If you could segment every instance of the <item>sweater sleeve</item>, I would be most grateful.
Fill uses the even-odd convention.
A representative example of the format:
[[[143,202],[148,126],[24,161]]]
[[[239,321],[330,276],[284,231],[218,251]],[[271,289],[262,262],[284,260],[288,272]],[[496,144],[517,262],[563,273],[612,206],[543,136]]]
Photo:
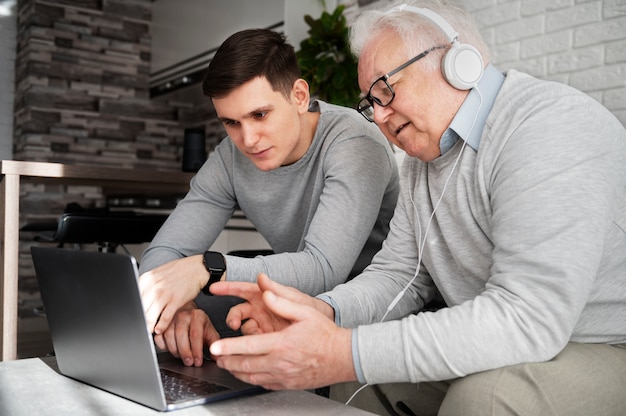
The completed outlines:
[[[190,183],[190,189],[186,196],[181,200],[160,229],[143,255],[140,264],[140,274],[173,260],[184,257],[201,253],[208,249],[215,241],[234,211],[236,204],[224,158],[228,158],[230,148],[224,140],[209,157]]]
[[[320,167],[323,171],[322,188],[318,206],[311,207],[312,215],[305,228],[300,249],[294,252],[287,252],[250,259],[244,259],[227,256],[228,279],[254,282],[258,273],[263,272],[279,283],[295,287],[307,294],[316,295],[332,288],[345,281],[373,231],[386,234],[387,224],[397,197],[397,168],[390,149],[387,144],[367,136],[356,136],[337,140],[319,157],[323,158]],[[376,240],[382,241],[385,236],[375,235]],[[301,202],[292,200],[284,203],[296,204]]]

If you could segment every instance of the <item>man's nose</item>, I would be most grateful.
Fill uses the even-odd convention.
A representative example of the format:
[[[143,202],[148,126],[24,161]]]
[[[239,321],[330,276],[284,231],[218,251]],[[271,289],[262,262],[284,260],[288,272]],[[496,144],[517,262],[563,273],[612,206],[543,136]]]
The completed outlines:
[[[393,112],[393,110],[390,105],[385,106],[381,106],[374,102],[373,107],[373,117],[376,124],[381,124],[385,123],[388,118]]]
[[[259,134],[253,126],[247,125],[242,125],[242,131],[241,129],[242,139],[245,146],[250,147],[254,146],[259,140]]]

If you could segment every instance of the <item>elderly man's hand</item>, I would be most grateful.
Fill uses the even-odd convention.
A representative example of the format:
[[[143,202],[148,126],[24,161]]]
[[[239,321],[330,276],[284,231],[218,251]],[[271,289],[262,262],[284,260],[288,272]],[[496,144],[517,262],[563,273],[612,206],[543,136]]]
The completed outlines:
[[[302,305],[308,305],[318,309],[326,314],[330,319],[334,319],[334,313],[328,305],[305,294],[292,287],[284,286],[272,281],[266,274],[260,273],[257,278],[257,283],[231,282],[219,282],[212,285],[210,289],[213,294],[220,295],[236,296],[247,301],[231,308],[226,320],[229,327],[234,330],[240,329],[244,335],[260,334],[277,331],[289,325],[289,321],[277,315],[267,308],[263,300],[263,293],[269,291],[276,293],[285,298]]]
[[[223,339],[211,344],[210,351],[221,368],[225,368],[241,380],[270,389],[309,389],[339,382],[356,380],[351,354],[351,330],[337,327],[332,320],[332,309],[325,303],[303,294],[294,289],[277,284],[264,275],[258,275],[258,291],[253,290],[252,286],[217,283],[210,288],[214,294],[227,294],[244,297],[248,302],[232,308],[227,320],[233,325],[247,319],[242,328],[253,322],[247,330],[255,335]]]

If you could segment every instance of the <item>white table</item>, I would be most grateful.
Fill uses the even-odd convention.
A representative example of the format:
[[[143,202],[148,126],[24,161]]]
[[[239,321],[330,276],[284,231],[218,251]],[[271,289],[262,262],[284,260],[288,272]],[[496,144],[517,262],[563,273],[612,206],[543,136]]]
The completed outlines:
[[[234,415],[309,416],[364,416],[372,414],[305,391],[276,391],[241,397],[166,413],[157,411],[74,380],[59,374],[54,357],[46,357],[0,362],[0,415],[22,416],[53,415],[138,415],[182,415],[189,416],[202,415],[229,416]]]

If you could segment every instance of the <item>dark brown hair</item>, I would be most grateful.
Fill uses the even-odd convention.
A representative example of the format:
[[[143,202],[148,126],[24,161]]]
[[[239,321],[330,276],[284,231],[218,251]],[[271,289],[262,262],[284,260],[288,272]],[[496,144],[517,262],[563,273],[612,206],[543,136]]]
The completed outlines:
[[[275,91],[281,92],[288,98],[294,82],[301,76],[294,48],[286,42],[286,37],[280,33],[267,29],[248,29],[236,33],[227,38],[218,49],[210,63],[204,78],[202,86],[204,95],[213,98],[223,97],[239,86],[257,77],[265,77]]]

